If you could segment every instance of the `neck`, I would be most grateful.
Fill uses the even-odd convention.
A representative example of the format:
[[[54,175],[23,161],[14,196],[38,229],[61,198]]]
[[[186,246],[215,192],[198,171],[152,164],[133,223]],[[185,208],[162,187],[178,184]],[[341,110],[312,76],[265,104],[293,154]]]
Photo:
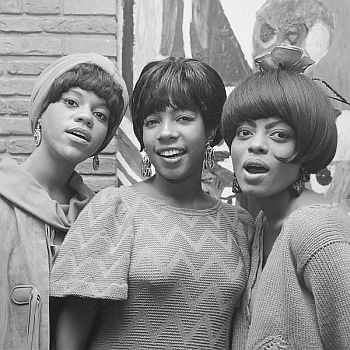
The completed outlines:
[[[67,203],[71,195],[71,190],[69,187],[69,181],[74,169],[73,165],[53,159],[50,157],[43,157],[36,150],[20,165],[24,170],[37,180],[40,185],[47,191],[51,198],[56,200],[61,203]]]
[[[294,209],[294,202],[295,198],[291,197],[291,196],[288,190],[287,190],[270,197],[260,198],[256,199],[258,204],[260,208],[264,214],[264,220],[263,227],[264,225],[263,246],[263,266],[264,266],[269,255],[276,240],[279,235],[284,221]]]
[[[195,183],[192,178],[191,181],[176,182],[166,181],[161,177],[156,175],[143,183],[150,188],[149,194],[168,203],[170,205],[183,208],[196,209],[204,209],[213,206],[216,201],[208,195],[202,190],[200,175]]]
[[[266,218],[267,222],[273,224],[273,223],[277,224],[279,222],[283,222],[286,217],[290,214],[293,209],[294,201],[296,199],[291,196],[288,190],[287,190],[270,197],[260,198],[256,198],[258,205],[263,212]]]

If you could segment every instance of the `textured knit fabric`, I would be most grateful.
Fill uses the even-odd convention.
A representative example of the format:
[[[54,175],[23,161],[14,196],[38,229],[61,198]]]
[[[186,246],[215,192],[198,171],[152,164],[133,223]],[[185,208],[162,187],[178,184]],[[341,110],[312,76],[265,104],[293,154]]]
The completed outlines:
[[[36,349],[45,350],[49,349],[49,314],[48,310],[49,298],[49,287],[50,243],[47,235],[53,228],[66,232],[82,208],[92,197],[93,193],[84,185],[80,176],[75,173],[69,184],[76,193],[69,205],[61,207],[57,202],[52,200],[35,179],[21,169],[14,160],[3,159],[0,163],[0,281],[0,349],[13,350]]]
[[[138,192],[132,187],[102,189],[83,211],[67,235],[54,264],[50,286],[50,295],[60,297],[70,295],[106,299],[101,308],[89,349],[221,349],[229,349],[232,317],[239,303],[246,284],[249,268],[249,247],[254,223],[249,214],[242,208],[218,202],[210,209],[199,210],[175,208],[161,201],[154,200]]]
[[[268,349],[319,350],[324,349],[335,350],[350,349],[350,219],[339,206],[320,204],[299,208],[286,219],[263,269],[262,265],[263,233],[262,227],[263,215],[257,217],[257,229],[252,248],[251,272],[248,284],[244,308],[240,310],[240,318],[233,334],[233,349],[244,349],[244,339],[247,335],[246,349]]]

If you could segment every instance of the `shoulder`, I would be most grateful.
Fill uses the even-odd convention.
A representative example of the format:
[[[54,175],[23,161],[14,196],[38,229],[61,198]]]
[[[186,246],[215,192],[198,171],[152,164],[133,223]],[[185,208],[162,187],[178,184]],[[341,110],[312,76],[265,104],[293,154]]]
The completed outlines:
[[[222,212],[229,217],[232,222],[236,224],[239,223],[243,225],[252,226],[254,225],[254,220],[247,210],[237,205],[233,205],[225,203],[221,203],[220,207]]]
[[[346,213],[339,205],[329,204],[317,204],[299,208],[292,213],[286,220],[283,226],[287,231],[293,229],[295,233],[292,238],[297,241],[303,238],[303,233],[308,233],[308,236],[315,235],[318,237],[326,237],[340,239],[347,239],[350,237],[348,231],[350,223],[350,218]]]
[[[339,205],[325,204],[317,204],[299,208],[292,213],[286,220],[283,226],[283,231],[289,235],[290,239],[291,250],[297,261],[304,265],[312,256],[325,247],[331,244],[342,242],[348,244],[350,243],[350,218],[346,213]]]
[[[221,202],[221,209],[233,218],[240,221],[245,221],[252,222],[254,221],[252,217],[247,210],[237,205],[228,204],[228,203]]]
[[[129,191],[128,187],[124,186],[122,186],[117,188],[115,187],[108,187],[97,192],[90,203],[88,204],[91,206],[101,206],[107,208],[123,202],[127,201]]]
[[[91,225],[95,223],[100,223],[107,217],[118,217],[119,219],[126,216],[129,210],[129,204],[130,202],[127,187],[122,186],[118,188],[110,187],[100,190],[84,208],[79,215],[78,219],[73,224],[72,228],[83,224],[85,227],[87,222]]]
[[[70,187],[77,193],[79,197],[90,200],[94,197],[95,193],[84,181],[81,175],[74,171],[69,182]]]
[[[247,210],[237,205],[233,205],[225,203],[222,203],[221,206],[224,213],[230,222],[232,226],[233,230],[232,231],[236,233],[244,234],[245,238],[251,243],[254,233],[255,229],[255,225],[254,220]]]

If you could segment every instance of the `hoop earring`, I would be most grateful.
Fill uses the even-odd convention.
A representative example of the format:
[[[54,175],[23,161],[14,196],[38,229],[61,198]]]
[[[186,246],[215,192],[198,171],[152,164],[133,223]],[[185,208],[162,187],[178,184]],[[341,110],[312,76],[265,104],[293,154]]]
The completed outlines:
[[[34,137],[34,143],[35,147],[38,147],[40,145],[42,138],[41,123],[41,119],[39,119],[36,126],[34,130],[33,139]]]
[[[211,141],[207,142],[205,152],[203,164],[203,168],[204,170],[208,170],[213,169],[215,165],[214,156],[214,152],[213,148],[210,143],[210,142]]]
[[[290,191],[291,196],[295,197],[299,197],[305,187],[305,183],[309,181],[310,179],[310,175],[308,171],[304,168],[301,168],[297,179],[289,188],[289,193]]]
[[[93,160],[92,165],[94,170],[97,171],[99,168],[100,163],[98,154],[96,154],[93,156]]]
[[[151,164],[150,160],[147,154],[145,154],[142,160],[141,169],[141,176],[146,177],[151,177],[152,173]]]
[[[232,190],[233,193],[242,193],[242,191],[239,184],[235,173],[233,173],[233,177]]]

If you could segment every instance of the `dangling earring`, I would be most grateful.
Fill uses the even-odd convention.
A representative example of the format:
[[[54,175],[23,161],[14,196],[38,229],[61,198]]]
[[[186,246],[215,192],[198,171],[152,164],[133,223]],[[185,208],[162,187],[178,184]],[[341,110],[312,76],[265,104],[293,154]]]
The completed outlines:
[[[213,169],[215,165],[214,158],[214,152],[213,148],[210,143],[210,141],[206,143],[205,157],[204,155],[203,168],[204,170],[208,170]]]
[[[151,164],[150,160],[147,154],[145,154],[142,160],[141,169],[141,175],[144,177],[151,177],[152,173]]]
[[[39,119],[36,125],[33,136],[34,138],[34,144],[37,148],[40,144],[42,139],[41,124],[41,119]]]
[[[233,177],[232,192],[235,193],[242,193],[242,191],[239,184],[235,173],[233,173]]]
[[[92,165],[94,170],[97,171],[99,168],[100,163],[98,154],[96,154],[93,156],[93,160]]]
[[[306,169],[305,168],[301,168],[297,179],[289,188],[289,190],[290,194],[294,197],[299,197],[305,187],[305,183],[309,181],[310,179],[310,175]]]

